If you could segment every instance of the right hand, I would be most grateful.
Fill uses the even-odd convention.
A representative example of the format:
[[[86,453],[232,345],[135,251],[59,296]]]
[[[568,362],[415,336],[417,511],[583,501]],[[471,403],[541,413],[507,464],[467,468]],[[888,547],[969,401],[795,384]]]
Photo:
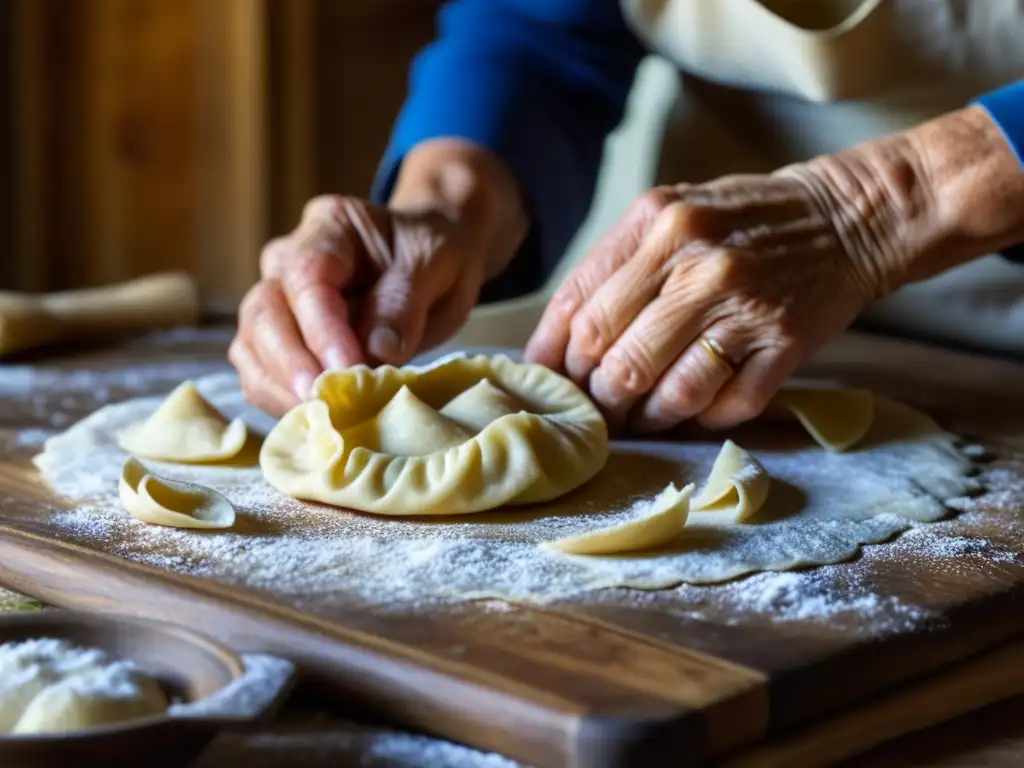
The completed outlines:
[[[457,228],[437,213],[405,214],[386,210],[353,198],[325,195],[309,202],[297,230],[266,245],[260,259],[261,280],[248,292],[240,307],[238,332],[228,354],[238,371],[246,398],[268,412],[278,416],[305,398],[315,377],[323,370],[370,362],[401,365],[421,349],[442,342],[462,325],[475,303],[485,277],[482,259],[474,259]]]
[[[389,208],[382,208],[353,197],[321,196],[308,203],[298,226],[290,235],[269,242],[260,258],[261,279],[247,294],[240,305],[238,331],[228,355],[239,374],[246,399],[272,415],[281,415],[306,397],[315,377],[324,370],[362,363],[402,365],[420,351],[443,342],[460,328],[475,305],[483,283],[506,266],[526,231],[517,189],[506,167],[484,150],[460,142],[437,141],[416,149],[406,158]]]

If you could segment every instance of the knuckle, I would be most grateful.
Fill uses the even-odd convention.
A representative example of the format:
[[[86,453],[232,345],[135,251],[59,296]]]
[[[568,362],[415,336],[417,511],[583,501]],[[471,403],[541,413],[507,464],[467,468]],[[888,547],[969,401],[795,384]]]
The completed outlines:
[[[654,384],[654,375],[650,358],[639,348],[634,345],[619,345],[610,350],[601,362],[601,366],[616,392],[626,397],[638,397],[648,392]]]
[[[549,311],[557,318],[566,322],[570,321],[583,301],[583,292],[577,280],[573,278],[563,283],[548,302]]]
[[[570,335],[574,345],[583,355],[597,359],[601,356],[612,340],[607,319],[603,310],[593,307],[576,314],[570,321]]]
[[[713,210],[708,207],[684,202],[673,202],[665,207],[658,218],[658,224],[662,231],[671,232],[676,238],[681,237],[687,240],[705,240],[713,237]]]
[[[633,204],[629,212],[629,217],[644,220],[653,220],[657,218],[675,196],[674,192],[669,187],[656,187],[642,194]]]
[[[281,269],[286,261],[285,257],[290,245],[290,238],[286,237],[278,237],[268,242],[261,251],[259,263],[260,274],[265,277],[270,277],[277,274]]]
[[[701,400],[700,387],[695,377],[673,369],[664,379],[659,386],[659,396],[663,410],[673,415],[687,414],[693,412]]]
[[[342,195],[328,194],[314,196],[304,206],[301,218],[302,222],[325,219],[335,219],[343,214],[343,203],[345,199]]]
[[[312,248],[304,248],[297,252],[284,275],[285,287],[292,291],[296,291],[318,284],[328,284],[332,282],[332,278],[337,266],[337,260],[333,253],[324,250]]]
[[[725,250],[714,251],[708,260],[708,269],[710,273],[708,278],[713,286],[720,289],[735,288],[748,282],[750,268],[747,261],[733,252]]]
[[[262,319],[276,306],[280,290],[276,282],[271,280],[264,280],[253,286],[245,296],[240,304],[239,311],[239,316],[241,324],[255,325]]]

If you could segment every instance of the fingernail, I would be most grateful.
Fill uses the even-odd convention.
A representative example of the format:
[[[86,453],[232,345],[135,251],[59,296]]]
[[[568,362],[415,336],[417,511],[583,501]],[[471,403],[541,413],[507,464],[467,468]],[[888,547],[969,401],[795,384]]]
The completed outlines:
[[[392,328],[388,326],[377,326],[371,333],[368,340],[368,346],[371,353],[376,357],[383,360],[392,360],[400,357],[402,353],[402,340],[398,333]]]
[[[338,348],[329,349],[325,354],[325,361],[329,369],[342,369],[348,367],[348,362],[342,350]]]
[[[304,400],[309,396],[314,380],[313,376],[306,372],[300,372],[294,376],[292,385],[293,391],[300,399]]]

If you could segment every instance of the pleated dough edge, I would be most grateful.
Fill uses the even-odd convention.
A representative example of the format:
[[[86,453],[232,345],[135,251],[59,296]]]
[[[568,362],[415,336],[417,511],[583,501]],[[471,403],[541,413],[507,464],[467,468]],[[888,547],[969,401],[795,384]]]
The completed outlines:
[[[604,466],[610,450],[606,423],[598,410],[575,384],[541,366],[515,363],[505,356],[455,358],[427,371],[387,366],[371,369],[365,366],[322,373],[313,386],[313,398],[290,411],[268,435],[260,453],[260,463],[269,484],[286,495],[384,515],[446,515],[479,512],[509,504],[538,503],[554,499],[584,484]],[[448,400],[486,376],[527,405],[545,413],[520,412],[497,419],[464,444],[423,456],[399,457],[376,453],[360,447],[346,451],[339,431],[374,416],[403,385],[442,393]],[[295,472],[292,457],[308,428],[302,427],[324,417],[324,407],[313,403],[324,403],[338,447],[318,471]]]

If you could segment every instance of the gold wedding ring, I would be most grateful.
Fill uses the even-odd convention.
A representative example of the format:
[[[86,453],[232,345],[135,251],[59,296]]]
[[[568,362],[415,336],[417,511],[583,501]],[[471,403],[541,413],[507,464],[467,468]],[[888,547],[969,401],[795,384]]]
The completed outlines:
[[[730,360],[726,353],[716,341],[703,334],[698,340],[701,346],[714,361],[722,366],[729,371],[730,375],[734,375],[736,371],[735,366]]]

